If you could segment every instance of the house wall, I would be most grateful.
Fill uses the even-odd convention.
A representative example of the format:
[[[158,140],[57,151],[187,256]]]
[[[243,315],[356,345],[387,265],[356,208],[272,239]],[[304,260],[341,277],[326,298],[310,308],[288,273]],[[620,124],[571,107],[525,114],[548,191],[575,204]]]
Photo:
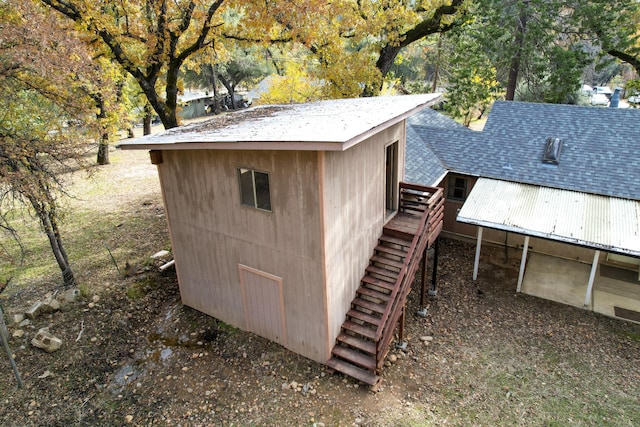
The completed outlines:
[[[324,202],[324,245],[325,249],[328,317],[328,346],[332,348],[360,282],[386,220],[385,203],[385,146],[398,140],[398,181],[402,180],[404,168],[405,142],[405,128],[402,122],[360,143],[344,152],[325,152],[321,168],[323,179],[322,190]],[[330,353],[326,353],[326,359],[330,358]]]
[[[281,342],[291,350],[322,363],[326,361],[327,348],[322,266],[319,196],[318,153],[314,152],[268,151],[251,151],[177,150],[163,152],[163,161],[158,167],[165,203],[183,303],[242,329],[247,328],[240,277],[240,264],[256,272],[252,277],[270,277],[269,283],[281,283],[286,336]],[[239,166],[269,173],[272,213],[241,205],[237,172]],[[270,299],[279,305],[278,295]]]

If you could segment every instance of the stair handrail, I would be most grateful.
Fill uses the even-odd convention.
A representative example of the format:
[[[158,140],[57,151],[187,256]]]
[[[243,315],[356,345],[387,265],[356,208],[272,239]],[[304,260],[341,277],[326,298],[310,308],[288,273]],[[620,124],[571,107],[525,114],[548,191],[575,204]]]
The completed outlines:
[[[380,343],[383,333],[388,330],[387,325],[390,320],[394,328],[390,328],[391,332],[386,334],[382,342],[382,346],[378,345],[378,352],[389,344],[392,333],[395,328],[395,324],[399,315],[399,305],[397,299],[398,293],[404,292],[407,285],[407,272],[414,261],[416,254],[416,250],[422,242],[422,238],[429,238],[424,231],[425,227],[429,225],[429,220],[433,211],[433,207],[443,196],[443,188],[423,186],[409,183],[401,182],[399,186],[401,194],[403,189],[407,189],[430,194],[428,201],[417,230],[407,254],[404,264],[399,273],[387,306],[383,314],[379,325],[376,331],[376,342]],[[400,210],[402,207],[402,198],[400,198]]]

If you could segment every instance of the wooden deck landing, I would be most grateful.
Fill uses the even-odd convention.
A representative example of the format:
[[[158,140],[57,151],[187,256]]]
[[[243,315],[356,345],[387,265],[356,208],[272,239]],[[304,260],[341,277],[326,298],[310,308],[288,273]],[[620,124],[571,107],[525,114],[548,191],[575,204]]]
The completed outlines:
[[[421,217],[408,213],[402,212],[398,212],[384,227],[386,234],[401,238],[403,239],[412,240],[416,233],[420,224]]]

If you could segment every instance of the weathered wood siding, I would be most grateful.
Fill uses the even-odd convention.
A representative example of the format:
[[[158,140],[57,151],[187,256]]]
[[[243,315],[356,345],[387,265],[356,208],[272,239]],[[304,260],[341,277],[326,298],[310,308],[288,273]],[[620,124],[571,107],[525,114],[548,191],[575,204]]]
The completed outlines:
[[[281,278],[286,330],[286,346],[293,351],[320,362],[326,362],[326,331],[322,269],[319,200],[318,154],[314,152],[184,150],[186,151],[163,151],[163,164],[158,164],[183,303],[237,327],[245,328],[247,324],[239,275],[239,264]],[[272,212],[265,212],[241,205],[237,172],[239,166],[269,173]]]
[[[385,221],[385,147],[391,143],[398,141],[398,181],[402,180],[401,174],[404,169],[405,135],[404,121],[343,152],[326,152],[324,156],[323,175],[324,223],[327,293],[329,344],[333,346],[356,290],[375,247]],[[326,359],[331,356],[327,352]]]

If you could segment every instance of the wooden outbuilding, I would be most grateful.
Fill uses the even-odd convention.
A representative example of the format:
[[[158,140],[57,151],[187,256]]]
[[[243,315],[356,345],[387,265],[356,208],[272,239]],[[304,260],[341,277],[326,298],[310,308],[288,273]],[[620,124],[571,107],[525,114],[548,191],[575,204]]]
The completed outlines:
[[[443,190],[404,183],[406,117],[440,100],[437,94],[334,100],[305,104],[257,107],[121,144],[120,149],[150,149],[152,163],[157,165],[183,303],[223,321],[276,342],[289,349],[370,384],[376,383],[396,327],[403,320],[404,306],[416,272],[429,246],[433,245],[442,227]]]

